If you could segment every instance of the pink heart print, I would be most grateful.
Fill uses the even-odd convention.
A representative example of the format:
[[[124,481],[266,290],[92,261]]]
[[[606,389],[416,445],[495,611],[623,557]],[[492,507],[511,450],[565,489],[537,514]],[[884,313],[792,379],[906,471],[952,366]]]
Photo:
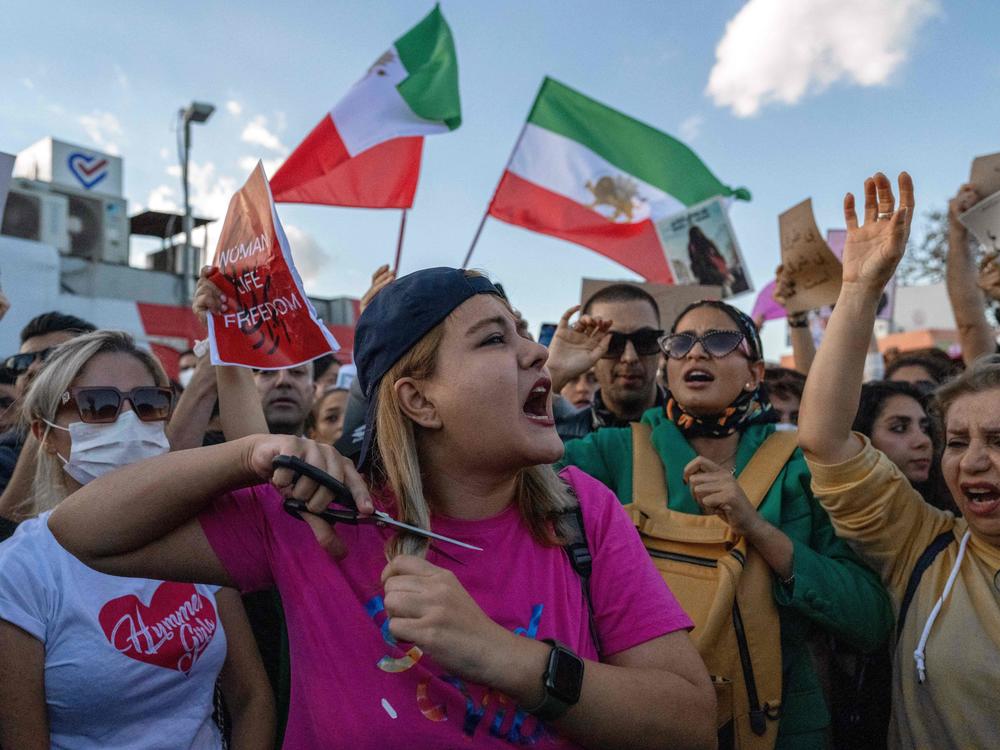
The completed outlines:
[[[192,583],[163,582],[155,591],[148,605],[143,604],[134,594],[112,599],[104,605],[99,614],[99,621],[108,640],[119,653],[141,662],[189,674],[197,661],[211,642],[218,627],[217,615],[211,599],[198,593]]]

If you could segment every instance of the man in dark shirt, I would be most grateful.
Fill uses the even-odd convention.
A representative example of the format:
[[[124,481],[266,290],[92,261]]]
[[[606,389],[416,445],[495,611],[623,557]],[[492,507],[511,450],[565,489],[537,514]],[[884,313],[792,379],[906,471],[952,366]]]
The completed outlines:
[[[639,287],[623,283],[604,287],[588,299],[581,310],[581,315],[589,315],[611,322],[609,347],[602,355],[590,347],[587,342],[574,343],[575,332],[565,321],[561,322],[551,343],[548,363],[554,393],[558,393],[566,383],[593,366],[599,385],[592,406],[576,409],[559,395],[553,404],[557,430],[564,441],[582,437],[604,426],[625,426],[632,421],[637,421],[647,409],[664,403],[665,391],[655,383],[659,351],[657,339],[664,334],[660,326],[659,308],[653,297]]]

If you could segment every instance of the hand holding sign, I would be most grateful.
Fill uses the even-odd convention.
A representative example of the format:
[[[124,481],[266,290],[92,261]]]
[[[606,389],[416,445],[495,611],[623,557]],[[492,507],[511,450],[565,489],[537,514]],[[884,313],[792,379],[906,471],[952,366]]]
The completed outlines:
[[[1000,253],[1000,153],[975,158],[972,165],[969,185],[963,185],[958,194],[949,204],[949,218],[958,221],[973,234],[990,256]]]
[[[841,265],[823,238],[816,224],[810,198],[779,215],[779,228],[781,244],[780,289],[775,287],[788,314],[792,314],[811,310],[835,303],[841,287]]]
[[[339,348],[335,338],[316,316],[315,310],[306,295],[291,256],[289,245],[275,210],[272,195],[262,166],[259,162],[245,185],[232,197],[219,241],[213,265],[216,271],[207,276],[225,297],[226,310],[215,313],[208,309],[209,338],[213,364],[232,364],[263,369],[283,369],[305,363]]]

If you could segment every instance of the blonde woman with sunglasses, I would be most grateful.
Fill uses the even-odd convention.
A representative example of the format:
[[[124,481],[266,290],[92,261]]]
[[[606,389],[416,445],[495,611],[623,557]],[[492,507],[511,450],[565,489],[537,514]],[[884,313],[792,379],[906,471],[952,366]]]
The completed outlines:
[[[33,500],[38,516],[21,524],[14,536],[0,546],[0,747],[32,749],[221,748],[222,736],[213,718],[215,687],[218,675],[232,720],[233,746],[239,748],[269,748],[273,741],[273,704],[238,594],[217,586],[109,576],[87,568],[58,544],[47,526],[48,514],[67,496],[97,478],[123,467],[170,451],[164,429],[172,410],[172,393],[160,364],[122,332],[99,331],[75,338],[54,350],[25,397],[23,415],[39,445]]]

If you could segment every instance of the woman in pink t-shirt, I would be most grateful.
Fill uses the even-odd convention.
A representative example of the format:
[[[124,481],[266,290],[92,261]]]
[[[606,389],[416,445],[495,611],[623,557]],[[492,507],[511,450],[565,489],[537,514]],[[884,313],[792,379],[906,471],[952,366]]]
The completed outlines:
[[[377,490],[372,498],[354,467],[330,447],[288,436],[258,436],[154,459],[91,483],[54,512],[49,525],[60,543],[98,570],[234,585],[245,591],[277,586],[286,611],[292,666],[291,705],[284,747],[497,747],[528,744],[556,747],[714,747],[714,695],[705,669],[685,632],[691,624],[652,566],[628,518],[609,490],[576,469],[557,476],[549,466],[563,451],[553,425],[545,348],[517,334],[514,313],[495,286],[479,274],[437,267],[403,277],[379,292],[360,319],[354,341],[359,380],[369,403],[361,467]],[[377,509],[467,546],[363,523],[332,528],[311,512],[297,518],[282,509],[285,496],[305,501],[314,514],[333,500],[330,490],[271,463],[280,454],[295,455],[347,484],[364,519]],[[564,550],[577,503],[593,563],[589,579],[577,574]]]

